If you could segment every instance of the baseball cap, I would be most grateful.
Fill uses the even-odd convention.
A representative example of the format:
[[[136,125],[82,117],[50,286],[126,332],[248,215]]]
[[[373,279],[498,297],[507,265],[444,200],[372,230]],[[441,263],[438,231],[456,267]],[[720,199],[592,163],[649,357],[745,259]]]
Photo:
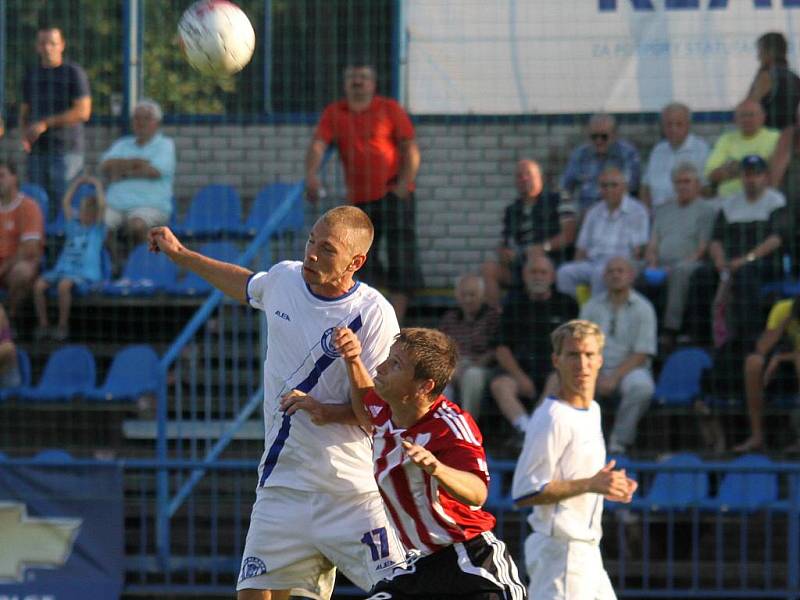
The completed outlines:
[[[760,155],[746,155],[741,161],[741,166],[742,170],[761,172],[765,172],[768,170],[768,166],[765,160]]]

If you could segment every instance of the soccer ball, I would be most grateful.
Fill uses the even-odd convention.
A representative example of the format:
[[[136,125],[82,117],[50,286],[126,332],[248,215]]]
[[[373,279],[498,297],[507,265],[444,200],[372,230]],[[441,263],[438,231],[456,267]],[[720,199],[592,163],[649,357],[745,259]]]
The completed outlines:
[[[199,0],[186,9],[179,22],[178,27],[180,42],[189,63],[197,70],[204,74],[219,77],[229,76],[241,70],[251,59],[255,45],[255,33],[247,16],[238,6],[227,0]]]

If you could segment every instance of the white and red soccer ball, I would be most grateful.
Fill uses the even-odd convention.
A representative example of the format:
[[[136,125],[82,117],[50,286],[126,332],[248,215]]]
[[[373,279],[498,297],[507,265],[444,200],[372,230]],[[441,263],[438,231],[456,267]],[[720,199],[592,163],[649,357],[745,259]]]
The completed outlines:
[[[247,65],[253,54],[255,46],[255,32],[246,14],[235,4],[227,0],[199,0],[187,8],[179,21],[178,30],[181,45],[191,66],[204,74],[217,77],[229,76],[239,71]]]

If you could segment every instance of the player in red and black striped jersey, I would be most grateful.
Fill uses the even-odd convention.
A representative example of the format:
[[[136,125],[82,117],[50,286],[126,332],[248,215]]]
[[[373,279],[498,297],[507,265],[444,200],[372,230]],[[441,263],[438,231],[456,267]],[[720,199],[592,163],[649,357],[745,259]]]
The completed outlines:
[[[386,361],[378,366],[374,383],[360,359],[361,348],[357,338],[349,329],[341,328],[334,335],[335,343],[346,364],[350,380],[353,409],[360,423],[373,433],[374,473],[389,516],[400,537],[412,552],[405,566],[393,568],[390,574],[372,590],[372,598],[384,600],[455,598],[470,600],[523,600],[527,591],[520,581],[517,569],[504,544],[493,535],[494,517],[481,508],[487,497],[489,476],[480,431],[471,416],[441,394],[455,370],[457,353],[453,340],[435,329],[405,328],[397,336]]]

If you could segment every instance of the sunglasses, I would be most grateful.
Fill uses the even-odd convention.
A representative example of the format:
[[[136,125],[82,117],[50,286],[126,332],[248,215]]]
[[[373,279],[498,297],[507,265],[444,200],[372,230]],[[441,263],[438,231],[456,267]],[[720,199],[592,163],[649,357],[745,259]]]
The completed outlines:
[[[610,137],[608,133],[593,133],[591,134],[590,135],[590,139],[598,141],[607,141]]]

